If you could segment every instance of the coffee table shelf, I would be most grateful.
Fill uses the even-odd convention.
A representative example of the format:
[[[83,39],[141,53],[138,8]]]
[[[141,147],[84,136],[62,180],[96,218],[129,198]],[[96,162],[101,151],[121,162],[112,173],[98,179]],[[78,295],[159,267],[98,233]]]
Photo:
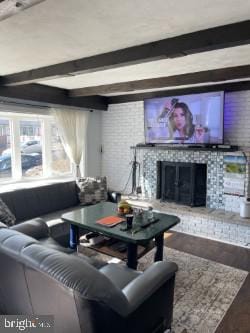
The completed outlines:
[[[115,240],[110,246],[110,240],[104,240],[104,241],[98,244],[94,245],[90,245],[86,246],[80,243],[79,246],[79,252],[81,252],[81,247],[93,250],[97,252],[117,258],[121,260],[126,261],[127,259],[127,251],[126,244],[120,241]],[[141,258],[143,256],[152,249],[155,247],[154,241],[150,241],[149,243],[144,246],[142,245],[138,245],[137,250],[137,259]],[[112,246],[117,245],[119,244],[124,244],[124,251],[121,251],[113,249]]]

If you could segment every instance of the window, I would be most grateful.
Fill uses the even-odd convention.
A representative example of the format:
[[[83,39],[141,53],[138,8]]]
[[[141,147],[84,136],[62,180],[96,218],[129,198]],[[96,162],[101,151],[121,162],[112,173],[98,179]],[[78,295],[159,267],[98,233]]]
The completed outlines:
[[[42,148],[42,143],[41,145],[42,139],[41,134],[42,120],[22,120],[19,122],[20,128],[20,139],[21,155],[22,177],[39,177],[43,176],[43,171]]]
[[[0,181],[3,180],[8,179],[12,177],[11,152],[10,137],[10,124],[9,120],[0,117]]]
[[[60,139],[56,125],[53,122],[53,118],[49,116],[42,116],[36,115],[32,116],[11,114],[0,114],[0,182],[5,181],[9,181],[25,179],[34,179],[44,177],[68,175],[72,174],[71,164],[65,152]]]

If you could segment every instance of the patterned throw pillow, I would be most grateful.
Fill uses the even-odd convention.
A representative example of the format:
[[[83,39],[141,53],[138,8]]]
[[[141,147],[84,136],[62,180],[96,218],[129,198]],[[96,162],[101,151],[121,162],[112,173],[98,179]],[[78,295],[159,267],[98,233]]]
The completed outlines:
[[[15,217],[9,209],[7,205],[3,202],[1,198],[0,199],[0,221],[8,226],[11,226],[15,224],[16,219]]]
[[[78,181],[78,186],[80,190],[79,195],[79,199],[81,204],[83,205],[94,204],[101,201],[106,201],[107,199],[107,184],[106,177],[85,177],[87,178],[83,178]]]

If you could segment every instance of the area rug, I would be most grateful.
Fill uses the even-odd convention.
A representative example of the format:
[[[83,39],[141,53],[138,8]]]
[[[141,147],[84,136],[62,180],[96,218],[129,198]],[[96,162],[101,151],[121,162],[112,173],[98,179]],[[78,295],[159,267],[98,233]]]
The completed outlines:
[[[172,327],[174,333],[181,333],[184,331],[188,333],[214,333],[237,294],[245,279],[248,273],[244,271],[227,266],[205,259],[169,248],[164,247],[164,259],[175,262],[179,268],[176,278],[173,323]],[[153,261],[154,249],[139,260],[138,270],[145,270]],[[110,257],[102,254],[98,254],[90,249],[81,249],[81,252],[89,255],[93,255],[100,259],[107,261],[113,260]]]

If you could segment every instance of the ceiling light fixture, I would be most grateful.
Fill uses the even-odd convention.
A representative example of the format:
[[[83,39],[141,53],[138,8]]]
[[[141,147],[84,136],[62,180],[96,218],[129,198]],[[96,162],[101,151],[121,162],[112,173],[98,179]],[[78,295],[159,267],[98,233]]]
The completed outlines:
[[[0,0],[0,21],[5,20],[5,19],[18,13],[23,10],[35,5],[41,2],[46,1],[44,0]]]

